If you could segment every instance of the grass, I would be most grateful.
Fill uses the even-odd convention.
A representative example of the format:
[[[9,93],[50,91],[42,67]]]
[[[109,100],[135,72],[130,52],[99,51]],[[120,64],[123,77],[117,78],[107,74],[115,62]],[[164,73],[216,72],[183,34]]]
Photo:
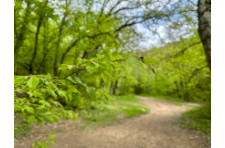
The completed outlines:
[[[138,98],[137,98],[133,95],[127,95],[125,96],[118,96],[114,97],[114,100],[110,100],[101,104],[96,104],[98,103],[93,104],[91,108],[84,110],[80,111],[79,117],[85,122],[85,126],[83,125],[78,127],[79,130],[83,130],[87,129],[84,127],[90,126],[94,128],[103,127],[115,124],[120,122],[127,118],[131,118],[139,115],[148,113],[148,108],[143,105]]]
[[[184,102],[184,100],[180,98],[176,98],[161,96],[153,96],[145,94],[141,94],[141,96],[143,96],[152,98],[164,100],[173,101],[180,102]]]
[[[186,112],[182,114],[182,116],[180,120],[181,125],[186,128],[188,128],[192,130],[196,130],[199,131],[200,134],[204,134],[203,135],[209,142],[211,139],[211,109],[208,107],[199,107],[201,108],[194,109]]]
[[[14,129],[14,137],[19,140],[21,140],[22,137],[25,137],[29,135],[31,131],[31,129],[32,129],[30,124],[29,124],[23,119],[19,119],[19,121],[15,122]]]

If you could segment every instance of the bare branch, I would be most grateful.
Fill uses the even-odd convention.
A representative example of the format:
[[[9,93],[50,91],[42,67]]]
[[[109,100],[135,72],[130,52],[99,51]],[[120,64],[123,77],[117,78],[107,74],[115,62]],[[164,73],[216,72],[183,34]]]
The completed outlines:
[[[110,9],[108,14],[110,15],[115,8],[123,1],[121,0],[120,0]]]

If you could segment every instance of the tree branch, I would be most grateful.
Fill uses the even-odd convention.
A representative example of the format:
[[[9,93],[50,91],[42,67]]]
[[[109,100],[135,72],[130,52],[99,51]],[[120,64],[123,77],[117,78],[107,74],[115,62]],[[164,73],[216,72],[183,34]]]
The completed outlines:
[[[177,53],[171,56],[168,57],[175,57],[179,55],[184,53],[185,51],[191,47],[201,43],[201,41],[197,41],[199,42],[196,42],[183,49]]]

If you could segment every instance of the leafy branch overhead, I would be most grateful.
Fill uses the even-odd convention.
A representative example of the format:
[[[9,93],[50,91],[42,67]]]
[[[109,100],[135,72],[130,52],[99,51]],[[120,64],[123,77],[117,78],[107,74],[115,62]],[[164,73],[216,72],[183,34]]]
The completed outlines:
[[[89,73],[97,72],[100,69],[102,79],[107,83],[108,80],[112,79],[112,77],[107,71],[110,69],[114,70],[118,70],[119,62],[124,61],[128,61],[129,63],[136,64],[143,66],[143,64],[139,61],[134,59],[122,60],[119,59],[111,61],[107,60],[104,56],[98,55],[98,57],[90,60],[83,60],[80,64],[76,65],[69,65],[63,64],[58,68],[65,71],[74,71],[68,75],[63,78],[52,77],[50,74],[46,75],[15,76],[14,78],[15,92],[26,93],[29,95],[27,98],[17,98],[15,94],[15,104],[14,106],[16,111],[23,115],[27,117],[27,122],[30,123],[37,121],[40,125],[44,119],[53,122],[57,122],[59,117],[59,116],[68,117],[74,119],[77,117],[75,114],[71,115],[71,111],[68,111],[63,108],[62,103],[59,99],[64,99],[63,102],[70,102],[72,98],[72,94],[81,95],[86,95],[80,92],[78,86],[85,87],[87,96],[91,99],[96,99],[96,96],[103,97],[107,99],[112,99],[112,97],[106,93],[100,90],[88,86],[84,83],[77,77],[72,75],[77,73],[78,69],[82,67],[87,67],[86,68]],[[88,67],[93,69],[87,69]],[[47,98],[44,96],[48,96]]]

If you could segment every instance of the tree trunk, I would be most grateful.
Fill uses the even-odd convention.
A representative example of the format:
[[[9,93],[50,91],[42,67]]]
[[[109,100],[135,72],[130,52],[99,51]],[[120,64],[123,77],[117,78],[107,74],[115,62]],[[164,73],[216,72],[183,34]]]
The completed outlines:
[[[47,40],[46,31],[46,22],[44,22],[43,25],[44,29],[43,42],[43,51],[44,55],[39,67],[37,71],[38,74],[42,73],[40,72],[42,67],[42,70],[43,68],[42,74],[46,74],[45,71],[45,61],[48,51],[46,48],[47,47],[46,44],[46,38]]]
[[[37,54],[38,46],[39,35],[40,29],[41,26],[44,18],[44,14],[43,16],[44,13],[40,14],[39,17],[37,27],[36,35],[35,39],[35,43],[33,57],[30,64],[30,74],[33,74],[34,73],[33,64]],[[44,7],[46,7],[48,3],[48,0],[46,0]]]
[[[116,92],[118,84],[118,80],[116,80],[113,88],[113,95],[116,95]]]
[[[55,56],[54,71],[54,76],[58,76],[58,70],[59,56],[59,49],[61,41],[63,29],[65,22],[68,12],[67,13],[68,9],[68,5],[69,6],[71,1],[69,1],[69,4],[67,0],[66,0],[66,9],[62,20],[61,23],[59,30],[58,41],[57,40],[56,51]]]
[[[205,51],[206,58],[208,65],[208,66],[211,72],[211,0],[199,0],[198,3],[198,32],[202,43]]]
[[[109,90],[109,94],[112,95],[113,89],[113,82],[112,80],[110,86]]]
[[[23,19],[24,21],[22,26],[19,33],[18,31],[17,33],[18,29],[17,31],[16,26],[14,22],[14,28],[15,30],[14,29],[16,36],[16,40],[14,50],[14,54],[17,54],[19,49],[22,45],[25,39],[25,34],[27,27],[27,26],[29,22],[28,18],[30,14],[31,8],[31,2],[29,1],[27,1],[27,7],[25,13],[25,15]]]

